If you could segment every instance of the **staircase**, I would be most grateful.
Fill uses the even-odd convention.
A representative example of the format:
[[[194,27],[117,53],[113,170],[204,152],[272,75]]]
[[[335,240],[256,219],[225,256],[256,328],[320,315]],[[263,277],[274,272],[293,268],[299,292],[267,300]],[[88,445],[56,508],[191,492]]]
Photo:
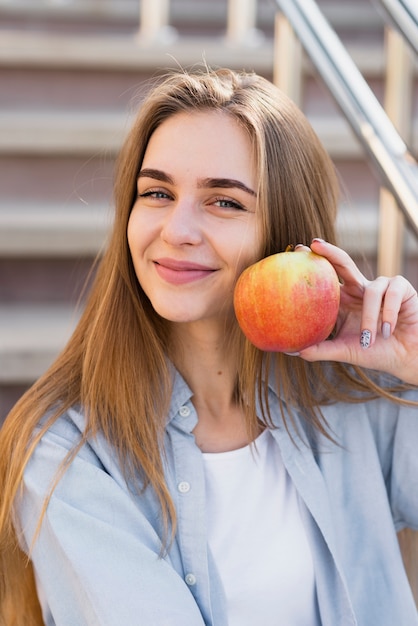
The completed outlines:
[[[267,0],[257,2],[257,27],[243,44],[226,38],[226,0],[172,0],[168,25],[150,42],[139,35],[139,9],[137,0],[41,0],[37,2],[0,0],[0,422],[24,390],[48,367],[69,336],[77,320],[77,304],[93,260],[104,244],[112,216],[112,175],[114,159],[148,80],[170,67],[192,65],[205,60],[208,64],[252,69],[272,80],[274,59],[273,32],[275,5]],[[355,137],[308,62],[304,60],[301,105],[336,163],[346,194],[340,206],[339,227],[342,243],[371,274],[376,267],[379,184]],[[383,97],[385,64],[383,26],[373,6],[367,0],[323,0],[321,6],[379,99]],[[418,244],[412,235],[405,234],[404,274],[418,287]],[[415,72],[412,149],[418,150],[418,72]]]

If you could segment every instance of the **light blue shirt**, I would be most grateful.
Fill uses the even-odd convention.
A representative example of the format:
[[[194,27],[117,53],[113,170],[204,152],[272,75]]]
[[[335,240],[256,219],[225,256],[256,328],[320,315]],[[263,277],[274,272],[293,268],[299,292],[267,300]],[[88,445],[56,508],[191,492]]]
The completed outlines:
[[[160,556],[163,523],[155,496],[150,488],[141,493],[137,485],[126,486],[115,452],[99,434],[80,450],[54,490],[31,557],[46,600],[45,619],[47,626],[227,626],[224,595],[216,567],[207,546],[204,471],[201,450],[196,446],[192,432],[197,422],[189,388],[177,374],[166,429],[166,479],[177,510],[178,522],[177,534],[166,556]],[[418,626],[417,612],[402,563],[395,531],[407,526],[418,529],[418,409],[379,400],[362,404],[339,404],[322,408],[337,445],[318,434],[309,435],[302,419],[295,418],[300,435],[290,426],[293,441],[282,424],[276,395],[270,390],[271,409],[278,426],[272,431],[288,473],[306,506],[304,523],[313,554],[319,607],[322,626]],[[82,412],[72,409],[58,419],[39,443],[25,472],[23,492],[17,508],[26,546],[30,545],[50,485],[64,456],[76,443],[85,424]],[[408,396],[418,401],[418,391]]]

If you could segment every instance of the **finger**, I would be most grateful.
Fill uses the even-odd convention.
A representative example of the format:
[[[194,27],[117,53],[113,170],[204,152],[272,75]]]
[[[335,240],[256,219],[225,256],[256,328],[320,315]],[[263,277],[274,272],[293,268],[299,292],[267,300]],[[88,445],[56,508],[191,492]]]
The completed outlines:
[[[394,276],[389,282],[384,299],[382,313],[382,322],[381,331],[384,338],[389,338],[396,326],[402,305],[404,303],[416,295],[416,291],[408,281],[403,276]]]
[[[361,325],[360,345],[367,350],[374,342],[376,337],[383,302],[387,292],[390,281],[389,278],[381,276],[367,284],[364,289]],[[390,322],[393,320],[390,317]]]
[[[356,351],[354,344],[355,342],[349,342],[336,338],[332,340],[327,340],[309,347],[299,352],[288,356],[299,356],[307,361],[329,361],[353,363],[357,361],[355,353]]]
[[[368,281],[348,254],[344,250],[319,238],[314,238],[311,243],[311,249],[318,254],[328,259],[334,267],[339,277],[347,284],[357,284],[362,291],[364,285],[368,283]]]

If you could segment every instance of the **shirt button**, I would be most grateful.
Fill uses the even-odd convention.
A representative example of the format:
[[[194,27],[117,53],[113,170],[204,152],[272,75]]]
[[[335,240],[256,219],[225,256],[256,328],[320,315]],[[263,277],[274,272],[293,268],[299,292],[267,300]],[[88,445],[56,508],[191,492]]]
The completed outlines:
[[[178,488],[179,492],[183,493],[187,493],[189,492],[191,487],[189,482],[185,481],[183,481],[178,484]]]
[[[192,586],[196,584],[196,578],[194,574],[190,573],[185,576],[185,581],[187,585]]]
[[[179,412],[180,416],[183,417],[188,417],[190,414],[190,409],[189,407],[184,405],[185,406],[180,407]]]

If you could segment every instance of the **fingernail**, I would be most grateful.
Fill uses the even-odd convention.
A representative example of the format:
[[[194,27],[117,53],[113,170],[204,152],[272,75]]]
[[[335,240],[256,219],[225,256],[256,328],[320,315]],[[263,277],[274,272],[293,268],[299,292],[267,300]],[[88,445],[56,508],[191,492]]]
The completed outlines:
[[[300,354],[300,352],[294,352],[292,353],[288,352],[283,353],[289,356],[299,356]]]
[[[312,243],[313,242],[325,243],[325,240],[321,238],[316,237],[312,239]]]
[[[384,339],[389,339],[391,335],[391,326],[389,322],[383,322],[382,327],[382,335]]]
[[[365,349],[369,348],[369,347],[371,343],[371,331],[369,330],[363,330],[361,333],[360,339],[360,343],[361,347]]]

